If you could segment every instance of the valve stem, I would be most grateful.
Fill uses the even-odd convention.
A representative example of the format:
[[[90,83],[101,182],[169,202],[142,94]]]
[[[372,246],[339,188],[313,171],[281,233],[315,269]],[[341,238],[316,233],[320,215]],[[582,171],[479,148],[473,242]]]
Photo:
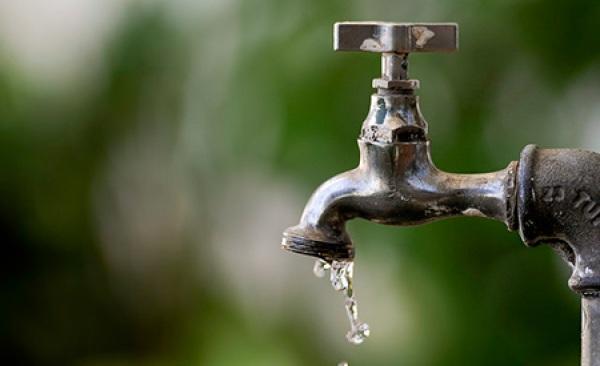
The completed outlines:
[[[383,53],[381,59],[382,63],[381,65],[382,79],[390,81],[391,80],[408,80],[408,53]]]

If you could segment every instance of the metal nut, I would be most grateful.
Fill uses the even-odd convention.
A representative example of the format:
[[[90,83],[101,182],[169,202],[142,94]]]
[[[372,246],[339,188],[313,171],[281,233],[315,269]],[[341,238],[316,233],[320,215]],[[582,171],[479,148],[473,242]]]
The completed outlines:
[[[376,22],[340,22],[334,24],[334,51],[360,51],[386,53],[436,52],[451,52],[458,49],[458,25],[454,23],[398,23]]]
[[[403,80],[399,79],[389,80],[379,78],[372,81],[372,88],[393,89],[406,89],[411,90],[418,89],[420,85],[419,80]]]

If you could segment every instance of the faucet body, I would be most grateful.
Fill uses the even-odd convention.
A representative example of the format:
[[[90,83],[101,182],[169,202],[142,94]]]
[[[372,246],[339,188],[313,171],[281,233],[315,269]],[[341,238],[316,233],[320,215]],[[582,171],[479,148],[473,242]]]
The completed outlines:
[[[513,226],[516,162],[510,163],[508,167],[500,171],[481,174],[456,174],[444,172],[435,167],[430,157],[430,142],[427,136],[427,125],[418,108],[418,98],[413,92],[395,94],[373,95],[370,110],[362,128],[358,142],[360,153],[360,160],[357,168],[338,175],[325,182],[315,191],[305,208],[299,225],[285,230],[283,244],[284,248],[294,252],[316,256],[329,261],[353,258],[354,252],[351,240],[345,228],[345,222],[356,217],[382,224],[404,226],[421,224],[443,218],[457,216],[478,216],[492,218],[503,222],[509,227]]]
[[[518,231],[525,244],[529,246],[547,243],[559,252],[573,270],[568,283],[571,289],[582,296],[582,366],[600,366],[600,154],[576,149],[540,149],[533,145],[524,147],[519,160],[510,162],[504,170],[480,174],[456,174],[444,172],[436,168],[431,159],[427,123],[421,114],[415,92],[419,85],[418,81],[407,79],[407,56],[409,52],[453,51],[458,47],[458,25],[449,23],[430,24],[347,22],[335,24],[334,45],[335,50],[377,52],[382,53],[382,76],[372,82],[378,92],[372,96],[369,112],[363,124],[358,141],[360,156],[358,167],[329,179],[314,192],[304,210],[299,224],[284,230],[281,246],[286,250],[320,258],[328,262],[354,259],[354,247],[345,225],[348,220],[360,218],[387,225],[416,225],[454,216],[479,216],[503,222],[509,230]]]

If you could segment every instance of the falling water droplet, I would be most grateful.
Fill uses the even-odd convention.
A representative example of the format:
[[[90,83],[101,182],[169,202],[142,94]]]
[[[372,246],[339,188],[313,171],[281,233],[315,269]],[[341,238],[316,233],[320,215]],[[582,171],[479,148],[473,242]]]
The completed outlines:
[[[351,288],[350,283],[352,276],[353,262],[343,262],[333,261],[331,265],[330,281],[335,290],[340,292],[345,290],[350,292],[349,296],[351,296],[352,289]]]
[[[358,318],[357,305],[356,301],[354,297],[347,297],[345,303],[346,311],[350,321],[351,329],[346,335],[348,341],[353,344],[359,344],[363,343],[366,338],[370,335],[369,324],[361,322]]]
[[[319,277],[324,277],[327,270],[330,270],[330,281],[334,289],[339,292],[344,292],[345,298],[345,306],[347,315],[349,319],[351,328],[346,337],[349,342],[353,344],[361,344],[370,334],[370,330],[368,324],[360,321],[358,317],[358,313],[357,302],[353,290],[353,269],[354,263],[351,261],[332,261],[331,264],[319,259],[315,264],[313,271]]]
[[[338,365],[336,366],[349,366],[348,363],[343,361],[343,362],[338,363]]]
[[[323,260],[320,259],[315,262],[315,264],[313,268],[313,272],[317,277],[321,278],[325,277],[326,273],[326,271],[330,269],[331,268],[330,264]]]

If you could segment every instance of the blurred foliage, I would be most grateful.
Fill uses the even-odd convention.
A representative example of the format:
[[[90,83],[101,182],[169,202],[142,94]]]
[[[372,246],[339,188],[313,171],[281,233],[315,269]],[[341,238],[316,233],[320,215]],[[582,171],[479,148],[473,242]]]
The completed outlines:
[[[221,268],[219,226],[235,233],[244,224],[231,218],[242,210],[248,222],[256,216],[280,217],[279,196],[268,196],[271,206],[261,205],[251,177],[286,183],[301,201],[315,186],[333,174],[353,167],[357,161],[356,136],[368,105],[370,79],[379,71],[378,58],[367,54],[334,54],[331,50],[331,25],[339,20],[454,21],[461,25],[461,51],[452,55],[414,55],[410,73],[421,80],[422,109],[430,124],[434,161],[444,170],[463,172],[491,171],[515,160],[524,144],[578,146],[591,128],[589,122],[571,116],[598,101],[598,83],[589,88],[585,82],[598,80],[600,61],[597,22],[600,17],[600,2],[589,0],[540,1],[460,0],[450,1],[232,0],[221,3],[207,1],[197,8],[185,2],[132,2],[102,48],[102,68],[90,68],[91,78],[64,88],[34,83],[7,50],[0,57],[0,224],[3,246],[0,303],[0,353],[6,365],[331,365],[348,358],[351,365],[573,365],[578,360],[578,299],[566,289],[567,271],[547,247],[527,251],[516,236],[497,223],[472,218],[454,219],[421,227],[397,229],[356,221],[349,226],[358,244],[358,292],[374,285],[360,282],[361,271],[379,266],[382,254],[401,264],[386,279],[406,296],[414,326],[394,348],[378,349],[375,327],[373,339],[355,349],[329,341],[323,325],[306,309],[315,307],[309,266],[304,273],[288,273],[294,284],[281,293],[287,300],[271,315],[269,308],[246,306],[236,298],[234,267],[245,265],[251,253],[243,249],[253,241],[276,254],[263,258],[258,268],[299,260],[276,253],[281,227],[274,223],[255,228],[272,242],[240,236],[231,249],[231,267]],[[253,304],[264,298],[278,304],[270,290],[277,278],[255,276],[249,268],[245,274],[253,284],[244,300]],[[228,212],[222,198],[254,196],[257,201],[233,202]],[[323,313],[340,316],[341,308],[333,302]],[[367,322],[374,312],[363,304],[362,316]],[[583,82],[583,98],[568,98],[575,93]],[[162,230],[162,219],[173,224]],[[272,206],[273,213],[257,210]],[[182,17],[171,16],[178,7]]]

